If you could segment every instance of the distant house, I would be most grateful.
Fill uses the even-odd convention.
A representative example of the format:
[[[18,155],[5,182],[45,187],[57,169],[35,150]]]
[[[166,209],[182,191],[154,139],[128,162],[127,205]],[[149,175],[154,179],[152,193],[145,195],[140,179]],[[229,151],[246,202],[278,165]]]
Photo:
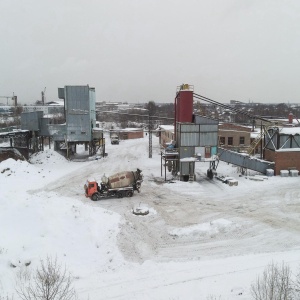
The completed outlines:
[[[174,140],[174,126],[172,125],[160,125],[157,130],[157,135],[159,138],[159,144],[164,148],[170,143]]]

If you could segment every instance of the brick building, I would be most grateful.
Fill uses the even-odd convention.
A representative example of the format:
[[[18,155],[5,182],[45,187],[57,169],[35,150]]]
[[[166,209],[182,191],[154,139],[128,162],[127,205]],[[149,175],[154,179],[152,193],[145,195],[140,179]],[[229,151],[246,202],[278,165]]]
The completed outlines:
[[[219,128],[218,132],[219,138],[219,146],[223,148],[239,151],[245,151],[248,149],[251,142],[251,128],[246,126],[239,125],[230,123],[221,123],[223,124],[219,124]]]
[[[300,127],[285,128],[275,127],[269,129],[266,138],[265,143],[264,158],[269,161],[275,162],[274,174],[279,175],[281,170],[291,170],[293,169],[300,170]]]
[[[120,129],[119,134],[119,138],[122,140],[130,139],[134,139],[143,138],[144,137],[144,133],[143,129],[139,128],[128,128],[124,129]]]

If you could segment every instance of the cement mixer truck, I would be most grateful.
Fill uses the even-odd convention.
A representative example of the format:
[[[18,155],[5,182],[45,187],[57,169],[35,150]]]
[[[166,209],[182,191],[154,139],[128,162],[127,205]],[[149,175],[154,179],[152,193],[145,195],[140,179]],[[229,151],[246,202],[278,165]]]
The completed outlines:
[[[135,191],[140,192],[141,184],[143,180],[143,176],[140,169],[137,169],[137,171],[126,171],[115,174],[109,177],[103,176],[99,185],[97,181],[89,181],[88,179],[84,186],[85,196],[89,198],[94,201],[99,200],[103,198],[114,197],[120,198],[127,197],[132,197]]]

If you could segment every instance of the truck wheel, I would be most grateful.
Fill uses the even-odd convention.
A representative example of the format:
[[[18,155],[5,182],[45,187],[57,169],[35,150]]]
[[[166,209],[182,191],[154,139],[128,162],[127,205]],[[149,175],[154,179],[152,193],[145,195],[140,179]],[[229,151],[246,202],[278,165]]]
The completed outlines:
[[[209,179],[213,179],[213,175],[214,175],[212,170],[210,169],[208,169],[207,172],[207,176]]]
[[[123,198],[123,193],[122,192],[118,192],[117,195],[118,198]]]
[[[91,198],[93,201],[97,201],[98,200],[98,196],[97,193],[94,193]]]
[[[133,191],[127,191],[126,196],[128,197],[132,197],[133,195]]]

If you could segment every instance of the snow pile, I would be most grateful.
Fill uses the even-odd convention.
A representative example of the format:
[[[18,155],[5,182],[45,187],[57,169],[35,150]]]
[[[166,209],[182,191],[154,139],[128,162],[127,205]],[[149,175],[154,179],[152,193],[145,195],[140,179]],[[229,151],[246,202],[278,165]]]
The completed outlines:
[[[177,228],[170,231],[169,234],[176,237],[191,235],[195,236],[200,235],[214,236],[221,232],[223,233],[228,231],[237,227],[238,226],[231,221],[223,219],[218,219],[210,222],[194,225],[182,228]]]
[[[0,249],[0,296],[12,296],[15,291],[15,282],[18,272],[23,269],[34,271],[40,260],[50,255],[71,272],[78,298],[94,300],[109,299],[156,299],[208,299],[210,294],[219,299],[246,300],[251,299],[249,288],[252,282],[271,261],[284,261],[295,269],[300,264],[299,205],[300,194],[298,177],[271,177],[261,182],[251,181],[244,176],[240,177],[236,167],[220,162],[217,172],[239,180],[239,186],[230,187],[218,180],[209,180],[206,176],[208,164],[204,162],[196,162],[196,178],[195,182],[164,181],[164,171],[161,167],[161,156],[157,138],[153,136],[153,158],[149,158],[149,139],[125,140],[118,146],[106,145],[107,157],[83,162],[69,161],[50,148],[31,157],[30,162],[9,159],[0,163],[0,226],[1,230]],[[109,176],[121,171],[135,170],[141,168],[144,179],[140,193],[134,193],[133,197],[103,199],[95,202],[85,197],[83,187],[87,178],[96,178],[99,182],[104,173]],[[148,215],[135,215],[131,212],[135,207]],[[167,173],[167,180],[172,178],[171,173]]]
[[[65,163],[69,163],[69,162],[65,157],[61,155],[57,152],[51,149],[50,149],[36,153],[31,156],[29,161],[34,164],[44,164],[46,165],[50,163],[57,164]]]

